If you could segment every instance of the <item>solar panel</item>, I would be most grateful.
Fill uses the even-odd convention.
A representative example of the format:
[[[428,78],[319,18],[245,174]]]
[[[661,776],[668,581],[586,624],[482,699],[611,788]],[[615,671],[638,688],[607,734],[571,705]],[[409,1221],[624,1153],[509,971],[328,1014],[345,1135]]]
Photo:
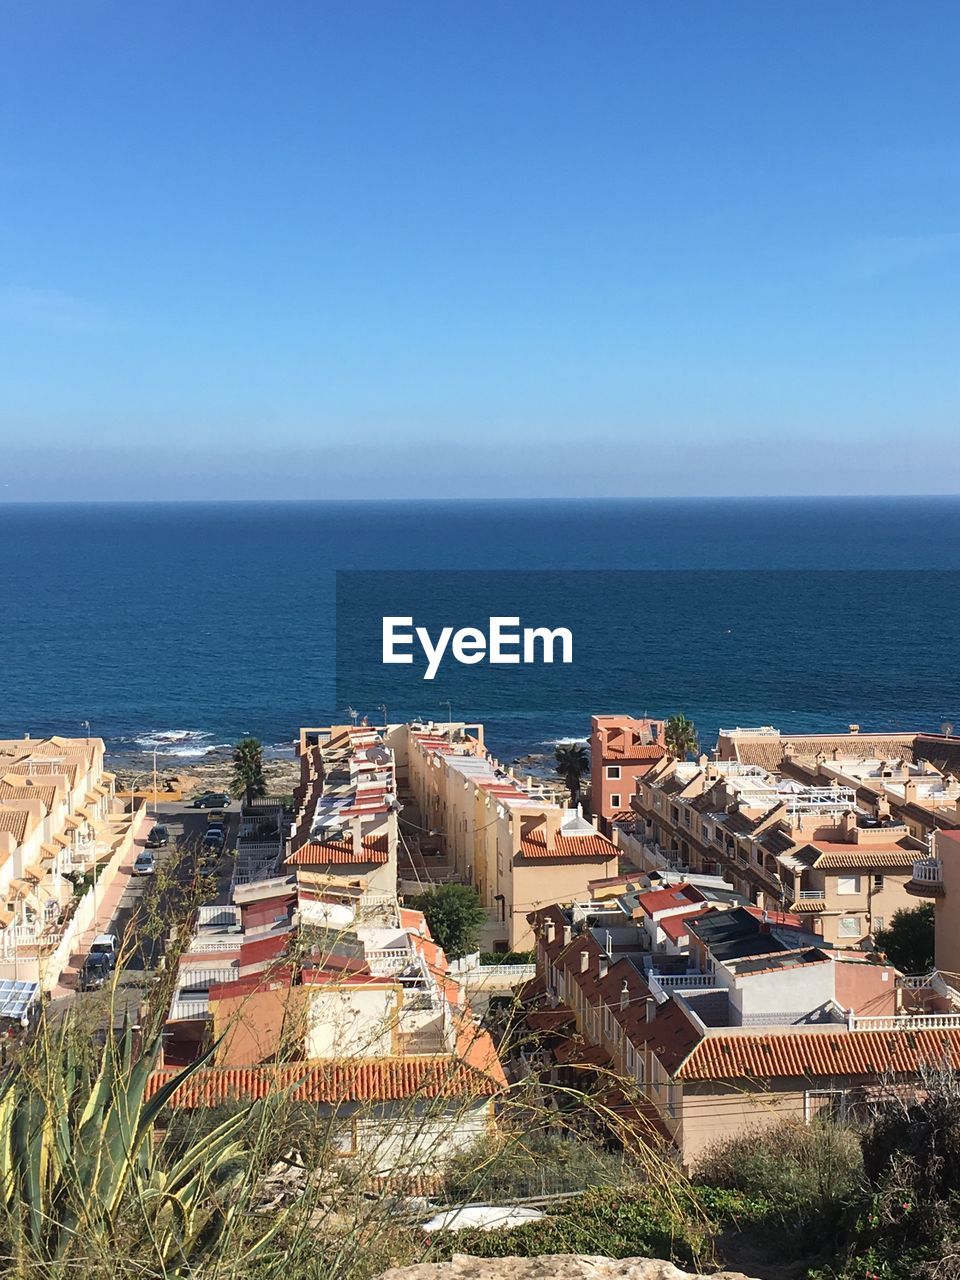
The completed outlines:
[[[20,1019],[37,999],[39,992],[39,983],[2,979],[0,983],[0,1018]]]

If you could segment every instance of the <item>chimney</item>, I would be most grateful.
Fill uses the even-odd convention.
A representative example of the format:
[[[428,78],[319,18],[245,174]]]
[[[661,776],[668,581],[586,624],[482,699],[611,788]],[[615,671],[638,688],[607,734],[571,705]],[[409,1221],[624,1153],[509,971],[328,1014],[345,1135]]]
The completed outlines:
[[[569,924],[564,924],[562,933],[563,943],[565,947],[570,945],[572,941],[572,926]]]
[[[891,815],[889,800],[884,796],[878,799],[876,807],[876,816],[879,820],[884,821],[888,820]]]
[[[589,970],[590,953],[588,949],[585,948],[580,951],[580,973],[585,973]]]
[[[598,966],[599,976],[600,980],[606,977],[609,969],[609,962],[607,956],[600,956]]]
[[[652,997],[648,996],[646,999],[646,1021],[651,1022],[655,1019],[657,1007],[656,1000]]]
[[[556,935],[556,926],[554,920],[547,920],[545,927],[545,935],[547,944],[551,945],[554,943]]]
[[[627,979],[624,979],[621,984],[620,999],[620,1010],[624,1012],[627,1008],[629,1003],[629,985]]]
[[[850,735],[858,734],[860,731],[860,725],[855,723],[851,723],[848,727]]]
[[[904,783],[904,799],[905,803],[916,803],[918,796],[919,781],[915,778],[907,778]]]

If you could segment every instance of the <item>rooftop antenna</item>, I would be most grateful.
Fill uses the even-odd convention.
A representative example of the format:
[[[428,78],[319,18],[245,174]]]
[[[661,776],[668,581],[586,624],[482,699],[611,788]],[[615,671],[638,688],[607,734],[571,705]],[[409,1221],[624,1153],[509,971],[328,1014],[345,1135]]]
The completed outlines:
[[[954,724],[949,721],[944,721],[941,725],[941,732],[945,738],[949,738],[953,734],[954,728]]]
[[[343,712],[351,718],[355,727],[359,717],[359,712],[351,706],[348,705]]]

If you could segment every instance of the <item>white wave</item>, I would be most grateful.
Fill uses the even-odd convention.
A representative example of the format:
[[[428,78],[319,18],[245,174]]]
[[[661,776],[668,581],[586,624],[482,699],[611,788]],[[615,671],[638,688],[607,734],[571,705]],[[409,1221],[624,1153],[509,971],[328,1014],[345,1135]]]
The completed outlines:
[[[556,748],[561,746],[576,745],[589,745],[589,739],[582,737],[564,737],[559,739],[549,740],[543,740],[539,745]]]

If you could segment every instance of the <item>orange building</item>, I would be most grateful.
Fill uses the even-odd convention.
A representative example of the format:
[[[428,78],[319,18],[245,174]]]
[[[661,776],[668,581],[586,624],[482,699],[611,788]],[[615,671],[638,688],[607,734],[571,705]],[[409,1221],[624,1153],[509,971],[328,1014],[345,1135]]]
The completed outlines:
[[[645,775],[655,763],[667,754],[663,741],[665,721],[621,715],[594,715],[591,720],[590,754],[591,762],[591,803],[593,816],[603,834],[610,835],[613,823],[623,818],[631,819],[630,800],[636,790],[637,780]]]

